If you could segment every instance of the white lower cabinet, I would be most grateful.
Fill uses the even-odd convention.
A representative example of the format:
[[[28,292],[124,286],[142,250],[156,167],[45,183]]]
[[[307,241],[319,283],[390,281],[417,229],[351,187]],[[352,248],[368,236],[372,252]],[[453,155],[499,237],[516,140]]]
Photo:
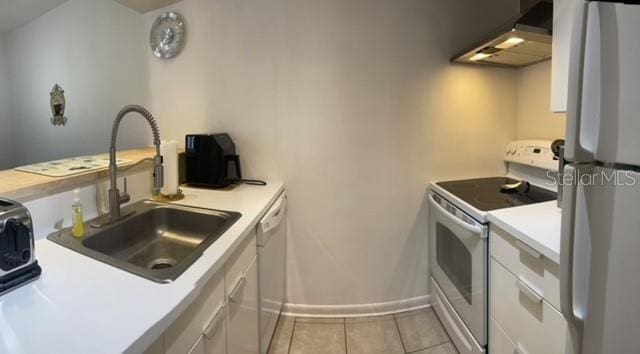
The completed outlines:
[[[516,345],[515,345],[496,321],[492,316],[490,316],[489,329],[489,348],[488,352],[491,354],[513,354],[518,353]]]
[[[548,302],[558,310],[560,307],[560,294],[559,265],[544,256],[531,247],[500,229],[492,227],[490,235],[490,248],[491,256],[509,271],[532,287]]]
[[[224,272],[220,271],[213,276],[202,289],[200,294],[194,301],[174,322],[164,333],[164,346],[166,354],[179,354],[190,353],[192,349],[197,342],[202,342],[201,338],[208,328],[215,327],[211,332],[215,330],[224,331],[224,311],[226,302],[224,288]]]
[[[567,337],[567,324],[563,316],[545,300],[537,294],[537,292],[506,269],[492,258],[491,263],[491,286],[492,292],[490,305],[492,316],[516,346],[519,353],[536,354],[566,353]]]
[[[226,327],[224,323],[224,317],[221,323],[214,329],[210,332],[206,334],[201,335],[193,346],[187,354],[227,354],[226,331]]]
[[[204,348],[205,350],[203,336],[200,336],[197,341],[188,352],[188,354],[203,354],[205,353]]]
[[[174,321],[161,337],[146,350],[146,354],[258,354],[258,289],[255,230],[254,230],[225,264],[224,268],[219,271],[207,282],[191,305]]]
[[[203,347],[203,354],[227,354],[226,322],[226,312],[223,312],[219,323],[216,324],[216,327],[212,328],[208,331],[205,328],[205,333],[202,337]]]
[[[159,338],[142,353],[144,354],[164,354],[164,336],[162,336]]]
[[[227,338],[228,343],[227,354],[257,354],[259,350],[258,298],[257,260],[255,256],[249,266],[245,271],[243,275],[233,288],[228,296],[229,308],[227,315],[227,327],[228,329]]]
[[[489,354],[573,354],[568,324],[558,309],[559,303],[559,271],[557,265],[537,252],[532,248],[500,229],[492,228],[490,234],[490,256],[489,350]]]

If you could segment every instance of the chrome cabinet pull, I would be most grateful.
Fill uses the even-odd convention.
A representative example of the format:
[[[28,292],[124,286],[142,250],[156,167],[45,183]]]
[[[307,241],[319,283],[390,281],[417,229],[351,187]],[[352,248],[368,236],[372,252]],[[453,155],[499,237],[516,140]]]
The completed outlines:
[[[518,287],[519,291],[533,302],[536,303],[541,303],[543,299],[543,296],[539,294],[539,292],[535,290],[530,286],[520,277],[516,283],[517,288]]]
[[[521,250],[527,253],[533,257],[538,259],[541,258],[542,254],[531,247],[522,242],[518,240],[515,241],[515,246]]]
[[[224,319],[226,315],[226,306],[224,303],[220,305],[215,314],[209,323],[205,328],[203,332],[204,337],[209,340],[213,339],[213,335]]]
[[[236,284],[228,297],[230,302],[234,303],[238,303],[237,295],[243,290],[246,285],[247,281],[245,277],[243,275],[238,281]]]

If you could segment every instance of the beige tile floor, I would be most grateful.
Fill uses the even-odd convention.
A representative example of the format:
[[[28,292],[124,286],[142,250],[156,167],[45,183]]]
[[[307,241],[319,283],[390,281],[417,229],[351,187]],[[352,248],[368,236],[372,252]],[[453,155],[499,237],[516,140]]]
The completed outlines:
[[[458,353],[432,309],[428,308],[419,310],[384,316],[353,318],[337,318],[321,319],[297,317],[281,317],[277,327],[268,354],[403,354],[407,353],[416,354],[454,354]]]

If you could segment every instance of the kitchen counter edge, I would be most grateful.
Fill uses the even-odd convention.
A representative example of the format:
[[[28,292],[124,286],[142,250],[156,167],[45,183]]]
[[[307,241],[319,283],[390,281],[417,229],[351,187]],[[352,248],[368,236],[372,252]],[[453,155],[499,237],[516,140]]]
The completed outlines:
[[[175,204],[238,212],[243,215],[215,242],[175,281],[169,284],[156,283],[79,254],[54,243],[44,238],[36,242],[37,257],[43,269],[43,275],[37,280],[0,297],[0,325],[9,327],[6,335],[0,334],[0,352],[23,353],[41,352],[58,353],[112,353],[116,352],[140,353],[150,346],[197,297],[205,284],[217,272],[221,270],[227,260],[252,231],[271,205],[284,190],[284,183],[269,181],[266,187],[241,185],[231,190],[208,190],[182,187],[185,198]]]
[[[560,261],[560,235],[561,209],[557,207],[557,201],[546,202],[510,208],[496,210],[488,212],[487,217],[488,221],[534,249],[558,265]]]

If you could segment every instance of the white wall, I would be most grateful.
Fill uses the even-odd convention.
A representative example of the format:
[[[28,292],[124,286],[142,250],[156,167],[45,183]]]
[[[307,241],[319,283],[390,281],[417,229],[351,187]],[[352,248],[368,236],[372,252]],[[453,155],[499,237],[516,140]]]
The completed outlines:
[[[66,157],[107,152],[113,118],[124,105],[131,103],[147,104],[149,90],[145,54],[149,50],[146,32],[139,14],[111,0],[71,0],[29,23],[12,31],[7,34],[7,51],[9,64],[13,130],[14,138],[21,144],[21,148],[14,150],[15,163],[20,165]],[[123,122],[119,135],[119,147],[149,146],[151,140],[151,132],[140,117]],[[55,83],[59,83],[65,91],[67,102],[67,110],[65,114],[69,120],[65,127],[54,127],[50,122],[49,94]]]
[[[12,130],[11,117],[10,100],[8,90],[8,67],[5,41],[4,37],[0,35],[0,127],[6,132]],[[0,169],[5,169],[13,166],[13,134],[3,134],[3,136],[0,140]]]
[[[566,117],[564,113],[552,113],[550,109],[551,85],[551,61],[547,61],[527,67],[518,70],[517,126],[517,137],[520,139],[542,139],[553,140],[565,137],[565,131]]]
[[[149,54],[152,111],[159,117],[162,135],[183,141],[185,133],[228,131],[237,143],[247,177],[284,179],[290,196],[289,293],[291,303],[311,305],[348,305],[386,302],[426,295],[428,271],[426,221],[423,197],[428,181],[436,179],[504,173],[500,155],[506,143],[516,136],[516,71],[451,65],[447,57],[511,17],[517,10],[517,1],[331,0],[320,1],[302,0],[187,0],[166,9],[177,10],[187,18],[188,43],[184,52],[172,61],[161,61]],[[145,15],[148,29],[160,11]]]

